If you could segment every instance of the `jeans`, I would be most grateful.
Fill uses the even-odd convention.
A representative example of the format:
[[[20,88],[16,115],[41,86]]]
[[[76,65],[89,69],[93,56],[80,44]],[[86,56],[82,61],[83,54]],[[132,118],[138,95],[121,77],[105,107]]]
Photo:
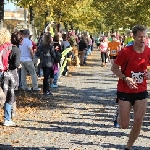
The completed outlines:
[[[88,54],[87,50],[86,50],[84,58],[84,62],[82,63],[86,64],[86,59],[87,61]]]
[[[53,71],[52,67],[43,67],[43,77],[44,75],[43,84],[43,93],[46,93],[50,91],[49,86],[49,76],[50,76],[52,71]]]
[[[57,84],[58,79],[59,71],[58,72],[54,74],[54,79],[53,84]]]
[[[38,88],[38,84],[37,77],[34,65],[32,61],[25,61],[27,62],[22,62],[21,74],[21,78],[22,88],[24,89],[28,88],[27,81],[26,80],[27,72],[28,70],[30,74],[32,79],[32,84],[33,90],[37,89]]]
[[[5,103],[4,108],[4,120],[6,120],[10,121],[11,119],[11,107],[13,106],[7,103]]]
[[[89,56],[92,52],[91,51],[91,47],[92,46],[88,45],[88,50],[87,51]]]

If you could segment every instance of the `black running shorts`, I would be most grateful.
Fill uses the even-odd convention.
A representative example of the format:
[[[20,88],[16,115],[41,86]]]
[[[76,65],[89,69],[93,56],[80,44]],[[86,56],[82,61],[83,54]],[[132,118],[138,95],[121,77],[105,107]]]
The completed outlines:
[[[129,101],[132,105],[133,106],[136,100],[142,100],[148,98],[148,92],[147,91],[136,93],[126,93],[117,91],[117,97],[116,102],[119,102],[117,101],[118,99],[124,101]]]
[[[114,60],[118,57],[116,56],[110,56],[110,59],[114,59]]]

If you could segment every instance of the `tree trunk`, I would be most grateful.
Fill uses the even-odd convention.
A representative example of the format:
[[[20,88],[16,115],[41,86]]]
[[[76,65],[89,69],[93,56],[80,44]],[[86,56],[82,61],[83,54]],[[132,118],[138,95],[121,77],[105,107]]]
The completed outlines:
[[[1,24],[3,24],[4,14],[4,0],[0,0],[0,27],[1,29],[3,25]]]

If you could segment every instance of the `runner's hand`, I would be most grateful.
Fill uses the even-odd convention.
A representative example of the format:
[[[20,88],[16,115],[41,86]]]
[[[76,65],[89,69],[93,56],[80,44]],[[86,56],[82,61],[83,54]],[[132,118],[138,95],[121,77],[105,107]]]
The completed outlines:
[[[129,88],[134,89],[138,89],[138,85],[136,83],[132,78],[128,77],[126,77],[126,82],[129,87]]]

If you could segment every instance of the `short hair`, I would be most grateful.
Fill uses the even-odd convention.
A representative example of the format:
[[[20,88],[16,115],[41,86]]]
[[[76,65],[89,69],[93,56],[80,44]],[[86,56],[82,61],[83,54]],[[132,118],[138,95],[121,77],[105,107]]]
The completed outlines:
[[[68,38],[66,34],[62,34],[62,38],[64,41],[68,39],[66,38]]]
[[[135,25],[132,30],[133,35],[136,36],[136,35],[138,31],[143,31],[141,32],[146,31],[146,27],[143,25]]]
[[[5,43],[10,43],[11,42],[10,38],[11,40],[11,35],[9,31],[5,28],[1,28],[0,31],[0,45],[4,44]]]
[[[24,29],[26,30],[23,30],[23,33],[25,36],[30,35],[30,31],[28,29]]]
[[[20,32],[15,32],[11,34],[11,43],[14,45],[18,45],[16,46],[20,45],[23,40],[23,34]]]

